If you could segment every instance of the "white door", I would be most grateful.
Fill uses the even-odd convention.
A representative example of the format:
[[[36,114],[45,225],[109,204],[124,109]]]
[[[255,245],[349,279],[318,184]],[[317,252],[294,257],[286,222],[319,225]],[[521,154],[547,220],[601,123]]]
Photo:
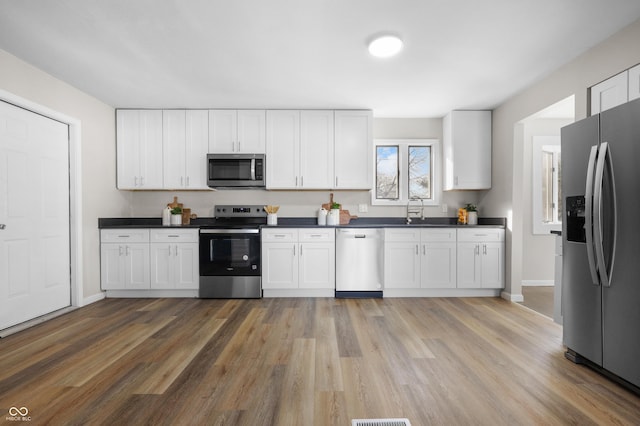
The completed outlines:
[[[70,305],[71,290],[70,279],[69,146],[69,133],[67,125],[0,101],[0,225],[0,269],[0,330],[54,311]]]

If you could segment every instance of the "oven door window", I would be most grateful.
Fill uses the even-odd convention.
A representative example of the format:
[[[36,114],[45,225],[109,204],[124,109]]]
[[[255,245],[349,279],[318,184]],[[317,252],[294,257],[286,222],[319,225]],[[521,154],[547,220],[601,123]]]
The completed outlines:
[[[200,244],[200,275],[260,275],[260,238],[259,234],[246,235],[240,234],[202,234]]]

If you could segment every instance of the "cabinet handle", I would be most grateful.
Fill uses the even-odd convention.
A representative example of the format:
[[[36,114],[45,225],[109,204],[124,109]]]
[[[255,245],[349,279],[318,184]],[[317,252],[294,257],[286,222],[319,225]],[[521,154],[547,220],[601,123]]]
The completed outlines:
[[[338,187],[338,176],[336,176],[335,179],[335,186]]]
[[[303,176],[300,177],[300,183],[301,181],[300,186],[303,187],[304,187],[304,183]]]
[[[487,247],[485,243],[483,246],[483,254],[486,255],[487,253]]]
[[[427,256],[426,255],[426,245],[425,243],[422,247],[423,251],[423,255]]]
[[[171,245],[169,245],[168,248],[168,255],[170,258],[171,254]]]
[[[237,146],[238,148],[238,152],[242,151],[241,150],[241,145],[239,140],[238,139]]]
[[[129,256],[129,251],[130,247],[129,246],[125,246],[125,255],[128,256]]]
[[[300,256],[304,255],[303,254],[303,247],[301,244],[300,249]]]
[[[309,237],[314,238],[321,238],[322,236],[322,234],[310,234]]]
[[[479,245],[476,245],[475,248],[475,255],[479,255]]]
[[[175,234],[171,234],[167,236],[170,238],[177,238],[180,236]]]
[[[418,255],[419,255],[419,246],[420,245],[416,244],[415,249],[415,254]]]
[[[137,187],[138,185],[138,177],[136,176],[134,176],[134,187]]]
[[[295,187],[299,186],[298,185],[298,176],[296,176],[295,179]]]
[[[179,254],[178,251],[178,247],[177,245],[173,246],[175,247],[175,255],[177,258]]]
[[[123,247],[121,246],[119,246],[119,256],[122,256],[123,254]]]
[[[293,256],[297,255],[296,254],[296,246],[294,243],[293,248]]]
[[[190,178],[188,175],[186,178],[186,186],[189,187],[190,185]]]

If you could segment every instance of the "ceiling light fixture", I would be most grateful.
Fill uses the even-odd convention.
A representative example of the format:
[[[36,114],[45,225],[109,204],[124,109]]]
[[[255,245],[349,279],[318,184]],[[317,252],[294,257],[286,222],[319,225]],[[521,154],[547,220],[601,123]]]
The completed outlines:
[[[397,54],[402,50],[403,46],[403,42],[398,36],[386,34],[387,35],[376,36],[369,44],[368,50],[370,54],[376,57],[383,58],[387,58],[393,56]]]

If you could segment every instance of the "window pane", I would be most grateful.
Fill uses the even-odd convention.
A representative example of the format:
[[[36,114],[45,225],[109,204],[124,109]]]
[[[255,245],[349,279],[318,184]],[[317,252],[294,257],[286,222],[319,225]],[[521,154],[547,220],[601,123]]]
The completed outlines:
[[[408,155],[409,171],[409,199],[413,198],[432,199],[431,152],[431,146],[410,146]]]
[[[376,146],[376,199],[399,199],[399,194],[398,177],[399,173],[398,160],[399,162],[398,153],[399,149],[398,146]]]
[[[553,184],[554,180],[553,173],[553,153],[548,151],[542,151],[541,155],[542,167],[542,171],[541,176],[542,180],[541,185],[541,193],[542,201],[541,205],[542,209],[542,221],[545,223],[553,222],[553,204],[554,200],[553,193]]]
[[[555,155],[557,155],[557,194],[558,194],[556,202],[557,207],[556,212],[557,210],[557,215],[556,222],[562,222],[564,213],[563,213],[562,190],[561,192],[562,184],[561,186],[562,178],[561,157],[561,153],[559,152]]]

